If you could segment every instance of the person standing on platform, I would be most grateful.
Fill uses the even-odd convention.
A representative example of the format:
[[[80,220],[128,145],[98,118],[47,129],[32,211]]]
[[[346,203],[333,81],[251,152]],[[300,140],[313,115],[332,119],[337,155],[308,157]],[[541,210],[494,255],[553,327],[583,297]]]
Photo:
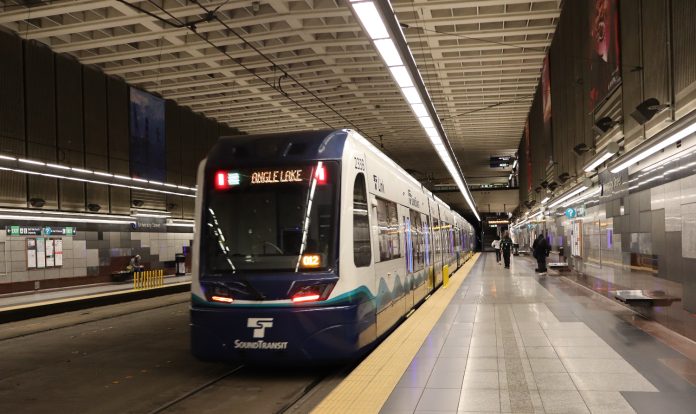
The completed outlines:
[[[537,238],[533,244],[533,254],[537,261],[538,265],[537,269],[534,270],[539,273],[544,273],[547,271],[546,266],[546,258],[549,253],[549,245],[545,237],[541,233]]]
[[[509,231],[506,231],[503,236],[503,238],[500,244],[500,249],[502,253],[505,268],[510,268],[510,257],[513,244],[512,240],[509,235]]]
[[[500,247],[500,240],[498,236],[496,236],[496,239],[492,242],[492,246],[495,250],[496,258],[496,262],[499,263],[500,263],[501,256]]]

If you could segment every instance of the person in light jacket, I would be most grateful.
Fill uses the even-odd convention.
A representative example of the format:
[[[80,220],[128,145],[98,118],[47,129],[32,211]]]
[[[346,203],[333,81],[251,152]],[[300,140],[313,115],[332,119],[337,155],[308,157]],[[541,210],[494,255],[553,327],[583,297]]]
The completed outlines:
[[[500,245],[500,240],[498,236],[496,236],[496,239],[492,242],[492,246],[495,250],[496,258],[496,262],[499,263],[500,263],[501,256]]]

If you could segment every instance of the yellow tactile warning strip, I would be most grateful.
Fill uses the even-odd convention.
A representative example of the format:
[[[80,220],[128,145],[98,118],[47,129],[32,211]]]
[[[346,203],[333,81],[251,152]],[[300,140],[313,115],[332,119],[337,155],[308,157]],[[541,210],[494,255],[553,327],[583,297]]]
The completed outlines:
[[[449,285],[446,289],[439,289],[387,338],[326,397],[312,412],[317,414],[332,413],[377,413],[385,403],[433,327],[449,304],[458,289],[470,272],[479,257],[478,252],[456,272],[452,275]]]
[[[124,295],[143,291],[143,289],[130,289],[126,290],[122,290],[89,295],[77,296],[32,303],[4,307],[0,307],[0,312],[11,311],[31,308],[57,304],[75,301],[113,296]],[[170,288],[176,286],[191,284],[188,282],[178,282],[176,283],[168,284],[158,287],[150,288],[147,290],[155,290],[165,288]]]

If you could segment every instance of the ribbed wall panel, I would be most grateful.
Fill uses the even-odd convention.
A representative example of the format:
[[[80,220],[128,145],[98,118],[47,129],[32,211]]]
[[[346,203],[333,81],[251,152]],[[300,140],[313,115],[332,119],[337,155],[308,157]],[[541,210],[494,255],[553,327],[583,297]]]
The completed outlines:
[[[56,162],[56,99],[54,54],[46,45],[31,41],[26,43],[25,52],[26,117],[27,157],[52,162]],[[44,209],[58,209],[58,185],[56,179],[44,177],[30,176],[28,180],[28,199],[41,199],[45,201]]]
[[[648,0],[642,1],[643,25],[642,35],[643,47],[643,55],[647,57],[643,62],[645,97],[655,97],[662,103],[669,102],[669,88],[668,43],[667,0]]]
[[[198,148],[199,144],[197,143],[198,137],[196,133],[196,118],[193,112],[189,108],[180,107],[181,125],[181,132],[182,150],[181,161],[182,175],[181,179],[183,185],[190,186],[195,185],[196,176],[196,171],[198,163]]]
[[[129,96],[129,89],[127,84],[123,80],[112,77],[107,77],[107,97],[108,119],[108,150],[110,173],[129,175]]]
[[[2,148],[2,152],[23,155],[25,150],[25,138],[24,89],[23,43],[19,36],[0,30],[0,144]],[[0,201],[5,200],[5,195],[0,192]],[[15,199],[11,195],[10,200]]]
[[[620,7],[621,29],[622,41],[621,45],[622,53],[622,77],[623,87],[622,96],[624,139],[624,147],[630,147],[634,140],[641,137],[644,129],[629,115],[642,100],[642,80],[643,70],[637,69],[643,66],[640,44],[641,32],[641,0],[621,0]]]
[[[131,193],[130,189],[126,188],[115,187],[111,187],[110,192],[111,214],[130,214],[130,207]]]
[[[162,194],[158,193],[139,190],[131,190],[131,194],[132,200],[140,200],[145,203],[139,208],[154,209],[165,211],[166,207],[166,194]]]
[[[99,70],[92,67],[84,67],[83,71],[84,123],[86,163],[86,167],[103,171],[109,171],[108,160],[108,118],[106,84],[106,76]]]
[[[165,103],[166,158],[167,178],[167,182],[181,185],[182,173],[182,121],[180,114],[184,111],[174,101],[168,100]]]
[[[82,66],[77,60],[68,55],[55,55],[56,69],[56,101],[58,162],[66,165],[82,167],[84,163],[83,113],[82,90]],[[60,209],[74,211],[83,211],[85,206],[85,184],[68,180],[59,180],[59,189],[60,195],[59,199]]]
[[[86,204],[98,204],[101,208],[99,211],[102,213],[109,213],[109,187],[104,185],[92,184],[86,183]]]
[[[672,0],[673,32],[674,65],[675,73],[675,91],[678,97],[683,91],[696,89],[696,47],[693,46],[696,39],[696,3],[692,0]]]

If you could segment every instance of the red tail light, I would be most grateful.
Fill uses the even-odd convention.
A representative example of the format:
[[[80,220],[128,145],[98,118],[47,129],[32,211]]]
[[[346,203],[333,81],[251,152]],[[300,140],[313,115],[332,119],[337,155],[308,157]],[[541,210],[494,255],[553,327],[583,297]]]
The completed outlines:
[[[300,285],[296,285],[293,289],[290,295],[289,295],[293,303],[302,303],[326,300],[334,287],[334,283],[319,283],[321,284]],[[317,282],[309,282],[313,284]]]
[[[227,189],[229,187],[227,177],[227,172],[223,171],[218,171],[215,175],[215,188],[219,190],[223,189]]]
[[[211,297],[211,300],[216,302],[227,303],[232,303],[233,301],[233,299],[228,297],[218,296],[217,297],[216,295]]]
[[[308,302],[315,301],[319,300],[320,296],[319,294],[307,294],[305,295],[301,294],[297,294],[292,297],[292,302],[295,303]]]
[[[327,176],[326,169],[323,165],[319,165],[316,170],[315,173],[315,179],[317,180],[317,184],[322,185],[327,183]]]

